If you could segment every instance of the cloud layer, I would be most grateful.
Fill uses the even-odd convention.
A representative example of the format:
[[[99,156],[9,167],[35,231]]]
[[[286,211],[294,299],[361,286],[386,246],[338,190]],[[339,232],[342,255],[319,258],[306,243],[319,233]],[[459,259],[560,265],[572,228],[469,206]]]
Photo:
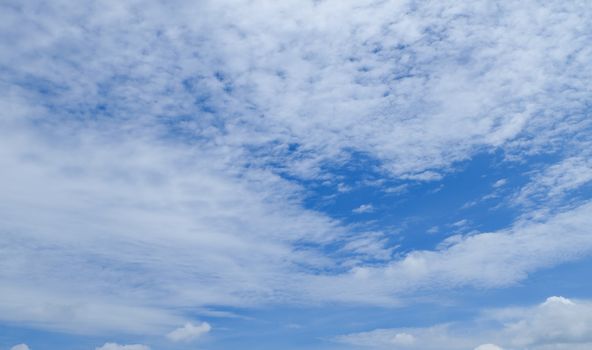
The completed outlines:
[[[592,9],[583,2],[555,1],[459,2],[447,1],[280,1],[199,1],[146,2],[94,1],[76,4],[60,0],[50,2],[22,1],[0,5],[0,72],[0,188],[0,321],[77,333],[168,334],[172,340],[188,339],[209,332],[209,324],[192,325],[186,310],[214,305],[244,307],[267,304],[320,304],[333,302],[394,305],[415,292],[464,287],[498,288],[526,279],[531,272],[592,254],[592,202],[586,196],[565,199],[591,182],[589,106],[592,52],[589,44]],[[397,252],[385,231],[365,227],[365,222],[347,223],[305,202],[320,183],[347,192],[341,172],[353,167],[400,184],[389,191],[403,193],[408,185],[440,180],[477,155],[498,152],[506,163],[523,164],[543,158],[529,181],[506,198],[522,216],[506,228],[449,237],[437,247]],[[348,338],[353,345],[368,340],[410,346],[448,335],[446,326],[416,331],[380,331]],[[568,307],[550,301],[514,324],[526,338],[513,337],[517,346],[548,346],[537,329],[544,324],[535,316],[555,307],[575,318]],[[379,209],[367,202],[353,210],[357,221]],[[560,328],[553,344],[579,335]],[[102,348],[140,350],[143,346],[107,344]]]
[[[457,160],[466,159],[481,149],[504,147],[522,152],[540,152],[542,144],[553,146],[567,135],[581,133],[590,123],[585,117],[591,53],[584,36],[590,9],[575,2],[552,1],[543,6],[534,1],[514,2],[494,5],[486,0],[468,4],[434,1],[418,3],[401,1],[346,4],[336,1],[309,2],[289,1],[271,4],[264,2],[175,2],[175,6],[100,1],[75,7],[24,2],[5,11],[3,23],[19,22],[18,30],[2,58],[12,83],[7,104],[15,109],[14,99],[43,97],[43,108],[50,108],[54,122],[68,116],[71,106],[81,118],[115,119],[141,125],[164,122],[193,137],[227,147],[237,147],[257,157],[247,162],[279,164],[283,170],[302,176],[315,176],[324,163],[334,163],[348,157],[348,150],[366,153],[382,162],[382,167],[395,175],[428,180]],[[8,64],[17,57],[21,63],[17,66]]]

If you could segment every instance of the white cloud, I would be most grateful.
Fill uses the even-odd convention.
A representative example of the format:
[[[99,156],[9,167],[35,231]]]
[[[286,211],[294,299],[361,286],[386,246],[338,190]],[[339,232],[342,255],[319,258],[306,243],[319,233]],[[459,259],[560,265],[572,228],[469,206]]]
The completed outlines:
[[[355,266],[347,273],[335,276],[318,276],[315,283],[310,286],[314,295],[369,302],[369,292],[375,303],[393,303],[393,295],[401,297],[422,289],[469,286],[486,287],[499,287],[511,285],[526,278],[530,272],[560,263],[573,260],[590,253],[592,249],[592,236],[589,231],[592,226],[592,202],[587,202],[581,206],[547,218],[543,221],[533,220],[518,222],[511,228],[496,232],[475,234],[466,236],[456,236],[440,245],[439,250],[423,251],[412,251],[404,257],[381,266]]]
[[[592,343],[592,303],[585,301],[574,301],[561,297],[550,297],[543,303],[537,306],[529,308],[504,309],[492,312],[491,316],[506,325],[503,331],[504,337],[511,339],[510,346],[522,348],[532,348],[536,349],[553,346],[562,346],[568,344],[575,344],[573,345]]]
[[[588,301],[575,301],[560,297],[550,297],[544,302],[535,306],[515,308],[504,308],[484,311],[483,315],[476,319],[452,324],[415,328],[379,329],[366,332],[355,333],[339,336],[333,340],[350,345],[381,349],[391,349],[395,346],[402,349],[432,349],[463,350],[471,348],[475,350],[499,350],[508,349],[551,350],[584,349],[592,343],[592,304]],[[399,339],[411,340],[407,342],[398,342]]]
[[[100,16],[90,4],[64,8],[53,2],[44,12],[34,11],[27,3],[18,14],[9,9],[2,15],[5,23],[19,22],[18,38],[1,58],[16,76],[32,75],[37,83],[72,92],[43,98],[57,105],[82,107],[82,118],[98,113],[113,113],[112,117],[148,121],[164,119],[201,138],[228,147],[256,150],[256,157],[234,158],[253,164],[281,162],[281,168],[302,176],[316,176],[322,164],[346,160],[350,149],[383,161],[382,167],[394,175],[421,180],[437,180],[454,161],[466,159],[483,148],[506,147],[529,152],[542,152],[540,145],[582,131],[588,120],[579,112],[587,107],[586,83],[592,76],[588,63],[592,55],[580,33],[589,20],[585,5],[553,1],[542,6],[533,0],[492,6],[486,1],[464,3],[428,1],[419,4],[408,1],[345,3],[334,1],[286,1],[270,3],[242,1],[180,2],[174,7],[160,6],[158,2],[149,2],[141,6],[104,1]],[[78,53],[67,60],[58,58],[65,46]],[[29,92],[14,88],[10,92],[18,96]],[[19,66],[10,65],[18,57]],[[287,145],[298,144],[296,151]],[[85,63],[73,66],[70,61]]]
[[[291,241],[310,242],[312,246],[333,240],[345,230],[331,219],[298,206],[299,189],[268,172],[252,172],[241,175],[243,181],[231,174],[235,171],[218,162],[215,155],[162,144],[150,136],[143,135],[133,140],[112,141],[122,135],[85,131],[76,136],[48,141],[36,140],[26,130],[14,128],[11,136],[4,130],[0,139],[0,176],[2,239],[1,254],[3,267],[0,306],[0,319],[23,322],[53,329],[98,332],[122,331],[159,334],[187,320],[170,310],[179,305],[247,305],[264,299],[268,290],[287,289],[300,278],[298,266],[330,266],[331,262],[312,250],[294,252]]]
[[[385,189],[384,190],[385,193],[394,194],[400,194],[404,193],[408,190],[409,186],[410,185],[404,184],[396,186],[392,187],[389,187]]]
[[[441,179],[456,162],[498,147],[519,158],[541,152],[577,153],[585,147],[589,93],[592,53],[582,31],[591,20],[586,3],[520,1],[491,5],[486,1],[456,2],[231,1],[179,1],[172,7],[149,1],[142,3],[111,1],[76,4],[59,0],[46,3],[41,11],[33,1],[2,9],[0,24],[12,40],[0,40],[0,65],[6,68],[0,99],[0,166],[1,278],[0,319],[75,332],[126,332],[159,334],[188,320],[173,310],[190,305],[248,305],[266,302],[331,301],[389,302],[415,288],[464,285],[499,286],[519,281],[532,271],[591,253],[589,203],[544,220],[521,222],[507,230],[464,237],[439,251],[417,251],[375,267],[361,263],[340,276],[343,260],[321,254],[323,244],[346,245],[350,252],[384,257],[388,251],[380,238],[351,239],[351,228],[302,206],[303,189],[277,175],[284,172],[304,178],[323,178],[325,170],[355,160],[360,153],[378,162],[377,168],[395,178],[425,181]],[[573,165],[559,181],[538,180],[554,196],[588,182],[586,157],[576,157],[559,164]],[[525,190],[529,198],[540,192]],[[555,177],[564,169],[549,170]]]
[[[354,252],[354,257],[348,261],[344,261],[341,265],[348,266],[354,266],[359,264],[367,259],[371,260],[388,261],[390,260],[397,246],[390,243],[388,238],[383,232],[368,232],[366,233],[359,233],[354,235],[345,242],[343,246],[342,251],[350,254]]]
[[[475,348],[474,350],[503,350],[502,348],[494,344],[482,344]]]
[[[339,183],[337,187],[337,191],[343,193],[351,191],[351,187],[346,185],[342,183]]]
[[[358,214],[365,213],[369,213],[374,211],[374,208],[372,204],[363,204],[358,207],[352,210],[353,212]]]
[[[129,301],[125,302],[111,300],[108,294],[86,296],[76,292],[75,285],[69,286],[72,291],[63,291],[49,288],[49,284],[44,281],[44,288],[37,289],[17,284],[14,279],[10,279],[8,283],[0,287],[0,294],[4,297],[0,301],[1,319],[30,324],[37,327],[61,331],[92,334],[119,331],[136,334],[156,334],[162,331],[169,325],[183,322],[184,318],[166,309],[153,306],[146,306],[141,303]],[[129,288],[129,293],[138,292]]]
[[[460,220],[455,222],[450,225],[456,228],[461,228],[467,226],[469,223],[470,222],[466,219],[462,219]]]
[[[575,156],[564,159],[557,163],[552,165],[537,173],[533,176],[531,181],[525,186],[521,190],[513,199],[514,203],[532,206],[535,205],[544,205],[548,206],[551,202],[556,202],[561,199],[568,193],[592,181],[592,161],[590,157]]]
[[[382,329],[339,336],[333,339],[334,341],[349,345],[366,347],[374,349],[417,349],[434,350],[438,349],[447,350],[465,349],[469,348],[474,341],[469,340],[453,335],[450,331],[448,325],[439,325],[434,327],[420,328]]]
[[[435,285],[449,287],[472,285],[483,287],[506,286],[526,278],[529,272],[577,258],[592,251],[590,202],[549,218],[518,222],[511,229],[462,237],[439,250],[411,252],[402,258],[394,257],[382,234],[352,235],[345,227],[321,214],[300,208],[298,188],[266,171],[255,171],[235,177],[236,169],[216,162],[224,153],[214,154],[160,144],[152,137],[144,135],[134,140],[116,141],[121,135],[82,131],[76,136],[47,142],[15,127],[12,133],[2,132],[0,166],[1,218],[3,225],[2,264],[11,267],[0,270],[3,281],[0,318],[47,328],[91,333],[117,330],[142,334],[163,334],[172,327],[188,320],[171,310],[183,305],[251,305],[272,300],[290,302],[338,301],[372,303],[392,303],[416,289],[428,289]],[[332,258],[313,248],[327,243],[337,244],[360,258]],[[311,242],[310,250],[295,249],[293,244],[304,241]],[[383,260],[381,265],[365,266],[366,257]],[[340,274],[330,272],[336,266],[351,268],[349,272]],[[318,275],[319,267],[329,273]]]
[[[49,140],[33,138],[31,130],[14,127],[0,137],[0,184],[3,231],[2,264],[11,268],[1,269],[0,319],[27,323],[38,327],[92,333],[116,330],[142,334],[162,334],[188,319],[172,310],[182,305],[251,305],[269,301],[298,302],[338,301],[372,303],[392,303],[416,289],[428,289],[435,285],[449,287],[472,285],[483,287],[506,286],[526,278],[529,272],[577,258],[592,251],[591,219],[592,204],[588,203],[548,218],[519,222],[509,229],[463,237],[439,250],[411,252],[405,256],[392,258],[392,251],[380,233],[364,236],[352,235],[347,228],[325,216],[299,207],[299,189],[265,170],[235,175],[239,170],[216,161],[226,153],[206,152],[160,143],[150,135],[142,134],[134,140],[121,140],[122,135],[116,132],[77,131],[79,135]],[[361,258],[324,257],[321,247],[327,243],[337,244]],[[366,257],[379,258],[383,263],[371,266],[365,264]],[[295,244],[310,241],[310,249],[296,249]],[[332,273],[334,267],[351,268],[347,273]],[[318,268],[329,272],[318,275]]]
[[[167,334],[167,338],[171,340],[176,342],[183,341],[190,341],[198,338],[207,333],[211,331],[211,326],[207,322],[203,322],[198,325],[194,325],[191,323],[187,323],[182,327],[176,329]]]
[[[499,179],[501,180],[497,180],[492,186],[492,187],[497,188],[502,187],[507,184],[507,179]]]
[[[426,232],[429,234],[435,234],[439,232],[440,230],[441,229],[437,226],[433,226],[429,228]]]
[[[145,345],[138,344],[126,345],[122,345],[115,343],[106,343],[102,346],[95,349],[97,350],[150,350],[150,347],[149,347]]]
[[[29,346],[25,344],[20,344],[16,345],[12,347],[11,346],[11,350],[30,350]]]

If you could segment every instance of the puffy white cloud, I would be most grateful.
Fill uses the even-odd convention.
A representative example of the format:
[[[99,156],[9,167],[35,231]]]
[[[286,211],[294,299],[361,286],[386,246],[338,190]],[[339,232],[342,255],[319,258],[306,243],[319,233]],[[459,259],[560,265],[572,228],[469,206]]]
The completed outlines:
[[[495,315],[501,321],[507,324],[504,333],[511,340],[511,345],[518,347],[557,346],[564,344],[582,344],[592,342],[592,303],[585,301],[574,301],[561,297],[550,297],[544,303],[532,308],[499,310]]]
[[[346,344],[381,349],[391,349],[395,346],[402,349],[439,349],[462,350],[472,348],[476,350],[496,350],[511,349],[548,350],[586,349],[592,342],[592,304],[588,301],[576,301],[561,297],[550,297],[545,302],[534,306],[515,308],[504,308],[484,311],[483,315],[477,319],[450,324],[419,328],[378,329],[366,332],[355,333],[339,336],[333,340]]]
[[[186,323],[184,326],[174,330],[167,334],[167,338],[171,340],[176,342],[181,341],[190,341],[198,338],[203,335],[211,331],[211,326],[207,322],[203,322],[198,325],[194,325],[191,323]]]
[[[122,345],[115,343],[106,343],[102,346],[95,349],[97,350],[150,350],[150,347],[140,344]]]
[[[29,346],[28,345],[23,343],[24,344],[19,344],[12,347],[11,346],[11,350],[30,350]]]

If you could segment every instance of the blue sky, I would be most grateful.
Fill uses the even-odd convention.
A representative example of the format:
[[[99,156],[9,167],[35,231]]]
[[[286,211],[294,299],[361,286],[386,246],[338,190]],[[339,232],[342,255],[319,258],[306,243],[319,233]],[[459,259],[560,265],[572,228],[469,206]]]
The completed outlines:
[[[592,153],[591,87],[592,75],[592,7],[581,1],[257,1],[24,1],[0,3],[0,328],[0,350],[227,350],[231,349],[398,350],[574,350],[592,348]]]

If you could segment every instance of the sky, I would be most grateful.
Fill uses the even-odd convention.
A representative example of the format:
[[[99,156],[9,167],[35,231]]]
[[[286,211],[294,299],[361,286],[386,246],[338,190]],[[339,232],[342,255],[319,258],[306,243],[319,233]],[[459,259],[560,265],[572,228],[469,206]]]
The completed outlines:
[[[63,1],[8,0],[0,2],[0,350],[568,350],[592,349],[592,56],[592,7],[587,1],[283,0]]]

